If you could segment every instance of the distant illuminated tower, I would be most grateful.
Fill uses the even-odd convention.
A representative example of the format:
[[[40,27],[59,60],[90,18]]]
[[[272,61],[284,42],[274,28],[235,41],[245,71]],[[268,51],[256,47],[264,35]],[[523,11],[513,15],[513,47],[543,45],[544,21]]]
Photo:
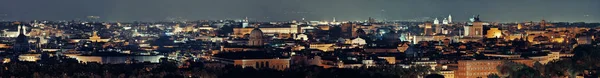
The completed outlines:
[[[452,23],[452,16],[450,14],[448,17],[448,22],[451,23]]]
[[[257,27],[253,29],[250,34],[248,44],[250,46],[262,46],[264,44],[263,39],[263,32]]]
[[[28,52],[30,49],[29,45],[28,38],[25,34],[26,33],[24,28],[23,26],[19,26],[19,30],[22,30],[20,31],[19,31],[19,35],[17,37],[15,41],[15,43],[13,47],[14,50],[19,53]]]
[[[249,23],[248,17],[244,17],[246,18],[244,19],[242,24],[242,28],[244,28],[248,27]]]
[[[449,24],[449,20],[446,18],[443,19],[443,24]]]
[[[434,22],[432,23],[436,25],[440,23],[439,22],[438,18],[435,18]]]

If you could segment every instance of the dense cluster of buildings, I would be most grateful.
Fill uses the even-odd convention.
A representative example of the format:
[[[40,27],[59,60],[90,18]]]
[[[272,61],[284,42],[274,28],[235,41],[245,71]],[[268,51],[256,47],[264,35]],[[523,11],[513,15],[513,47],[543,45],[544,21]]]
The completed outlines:
[[[326,68],[355,68],[381,66],[402,66],[408,68],[414,66],[429,66],[434,70],[438,70],[447,78],[470,78],[485,77],[490,74],[498,74],[496,67],[504,61],[512,61],[531,66],[535,63],[545,64],[552,60],[567,59],[573,56],[572,49],[578,45],[587,44],[598,45],[599,23],[580,23],[548,22],[544,20],[537,22],[527,22],[507,23],[487,22],[475,15],[470,21],[464,22],[452,21],[452,16],[448,16],[440,22],[437,18],[431,22],[399,22],[377,21],[372,18],[366,21],[331,21],[304,21],[264,22],[245,20],[209,20],[178,22],[138,22],[126,23],[114,22],[56,21],[4,22],[0,22],[0,39],[0,53],[4,55],[2,59],[3,62],[16,61],[40,61],[45,56],[74,58],[83,62],[96,62],[106,64],[111,64],[141,62],[157,63],[165,61],[177,61],[184,67],[188,61],[204,62],[206,66],[219,67],[226,65],[257,68],[268,68],[280,70],[284,70],[293,66],[320,66]]]

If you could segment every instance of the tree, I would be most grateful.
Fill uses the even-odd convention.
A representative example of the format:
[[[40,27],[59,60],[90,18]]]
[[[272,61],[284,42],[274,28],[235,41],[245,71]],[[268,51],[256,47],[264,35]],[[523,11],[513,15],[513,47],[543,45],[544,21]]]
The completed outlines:
[[[600,61],[597,60],[600,59],[599,55],[600,57],[600,47],[596,46],[588,45],[579,45],[573,49],[574,57],[573,55],[572,59],[577,68],[575,69],[593,69],[596,67],[600,67]]]
[[[540,78],[541,76],[539,72],[533,68],[529,67],[524,64],[518,63],[511,61],[503,61],[502,64],[497,67],[497,70],[500,72],[498,73],[503,75],[503,77],[518,78]]]
[[[536,61],[533,66],[534,69],[539,71],[541,75],[542,73],[542,76],[545,72],[544,69],[545,71],[544,65],[543,65],[538,61]]]
[[[486,77],[489,78],[499,78],[501,77],[497,74],[490,74]]]

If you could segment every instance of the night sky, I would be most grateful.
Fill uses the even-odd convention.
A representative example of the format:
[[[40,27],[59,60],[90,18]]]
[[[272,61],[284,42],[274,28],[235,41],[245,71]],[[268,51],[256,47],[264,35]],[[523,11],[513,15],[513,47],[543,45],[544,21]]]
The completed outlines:
[[[483,21],[498,22],[509,22],[538,21],[542,19],[557,22],[600,22],[600,0],[0,0],[0,19],[5,20],[63,20],[86,19],[86,16],[100,16],[102,21],[164,21],[170,18],[178,18],[192,20],[242,19],[240,18],[248,17],[253,20],[266,21],[276,21],[299,20],[304,17],[308,20],[330,20],[335,17],[339,20],[365,20],[369,17],[380,19],[385,16],[387,20],[420,20],[437,18],[441,20],[451,14],[455,21],[465,21],[473,15],[480,14]]]

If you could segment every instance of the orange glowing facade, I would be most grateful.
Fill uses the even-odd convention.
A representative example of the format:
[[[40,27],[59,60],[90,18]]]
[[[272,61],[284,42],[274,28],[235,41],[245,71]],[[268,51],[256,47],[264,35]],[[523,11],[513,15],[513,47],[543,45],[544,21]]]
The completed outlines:
[[[501,65],[504,60],[459,60],[458,63],[458,70],[456,70],[455,78],[485,78],[490,74],[499,74],[497,68],[497,66]],[[511,61],[524,64],[528,66],[532,66],[534,62],[533,60],[521,59],[517,60],[511,60]]]
[[[502,37],[502,31],[497,28],[489,28],[491,29],[487,31],[487,33],[486,37],[489,38],[498,38]]]

